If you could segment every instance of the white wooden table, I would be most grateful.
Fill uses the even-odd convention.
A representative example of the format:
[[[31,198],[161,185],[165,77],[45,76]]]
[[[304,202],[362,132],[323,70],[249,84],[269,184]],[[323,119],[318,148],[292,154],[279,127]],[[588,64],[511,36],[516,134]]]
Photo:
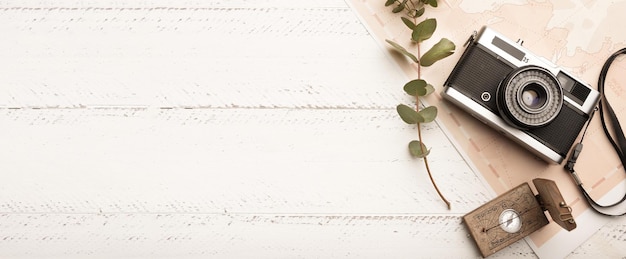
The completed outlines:
[[[85,257],[316,258],[364,258],[479,257],[460,217],[494,196],[479,178],[464,162],[446,154],[459,154],[436,124],[426,126],[426,138],[443,140],[433,144],[432,160],[440,185],[454,205],[448,211],[437,197],[420,162],[409,157],[404,145],[416,134],[395,115],[395,104],[409,99],[400,90],[406,79],[343,0],[297,1],[108,1],[0,1],[0,144],[0,247],[0,257]],[[625,257],[626,219],[614,219],[571,254],[570,258]],[[521,240],[492,257],[534,257],[533,251]]]

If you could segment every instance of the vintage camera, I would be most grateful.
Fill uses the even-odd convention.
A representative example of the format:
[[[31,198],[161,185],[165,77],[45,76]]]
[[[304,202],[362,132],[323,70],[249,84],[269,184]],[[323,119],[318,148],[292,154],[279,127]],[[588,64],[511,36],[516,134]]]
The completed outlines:
[[[586,123],[590,118],[599,100],[599,93],[587,84],[543,58],[533,55],[519,43],[515,43],[489,28],[484,27],[478,32],[474,32],[466,44],[466,49],[445,83],[445,89],[442,94],[444,98],[459,106],[483,122],[489,125],[528,149],[546,161],[560,164],[565,158]]]

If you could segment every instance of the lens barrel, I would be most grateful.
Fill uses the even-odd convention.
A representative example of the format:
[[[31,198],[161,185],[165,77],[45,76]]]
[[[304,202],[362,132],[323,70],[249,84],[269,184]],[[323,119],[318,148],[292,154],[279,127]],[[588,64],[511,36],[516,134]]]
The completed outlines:
[[[512,125],[521,129],[529,129],[542,127],[553,121],[559,113],[563,104],[563,93],[559,82],[555,76],[549,71],[544,68],[536,66],[524,66],[514,70],[505,77],[498,86],[496,102],[499,111],[503,118]]]

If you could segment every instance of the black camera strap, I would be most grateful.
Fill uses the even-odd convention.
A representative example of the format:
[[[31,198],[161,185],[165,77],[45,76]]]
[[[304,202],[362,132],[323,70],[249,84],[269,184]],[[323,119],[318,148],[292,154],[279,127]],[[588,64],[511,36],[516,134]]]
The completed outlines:
[[[626,166],[626,157],[624,152],[626,152],[626,138],[616,115],[608,100],[605,95],[605,80],[609,69],[614,60],[621,55],[626,54],[626,47],[610,55],[601,70],[598,82],[598,89],[600,93],[600,101],[597,110],[600,112],[601,122],[604,132],[619,158],[623,166]],[[582,182],[574,170],[574,165],[582,149],[582,143],[591,119],[590,117],[582,136],[580,142],[576,144],[565,167],[571,174],[580,190],[585,197],[592,209],[600,214],[608,216],[621,216],[626,215],[626,212],[621,212],[615,213],[607,212],[608,209],[613,208],[626,201],[626,194],[618,201],[614,203],[606,205],[600,204],[593,199],[583,186]],[[606,122],[608,117],[609,123]]]

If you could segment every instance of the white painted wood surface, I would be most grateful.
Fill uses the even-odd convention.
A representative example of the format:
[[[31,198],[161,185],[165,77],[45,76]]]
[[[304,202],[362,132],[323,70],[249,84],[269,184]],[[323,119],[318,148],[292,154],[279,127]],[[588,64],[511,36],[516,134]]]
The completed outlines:
[[[459,217],[490,199],[493,195],[467,166],[436,124],[426,126],[426,139],[436,139],[430,159],[440,186],[454,205],[450,212],[438,199],[419,161],[410,158],[404,145],[416,134],[395,115],[395,104],[409,100],[399,89],[406,80],[344,1],[161,1],[0,1],[0,142],[4,144],[0,152],[0,257],[119,257],[284,258],[479,257]],[[569,257],[623,257],[626,253],[626,219],[616,219],[602,229]],[[533,257],[532,249],[520,241],[493,257]]]

